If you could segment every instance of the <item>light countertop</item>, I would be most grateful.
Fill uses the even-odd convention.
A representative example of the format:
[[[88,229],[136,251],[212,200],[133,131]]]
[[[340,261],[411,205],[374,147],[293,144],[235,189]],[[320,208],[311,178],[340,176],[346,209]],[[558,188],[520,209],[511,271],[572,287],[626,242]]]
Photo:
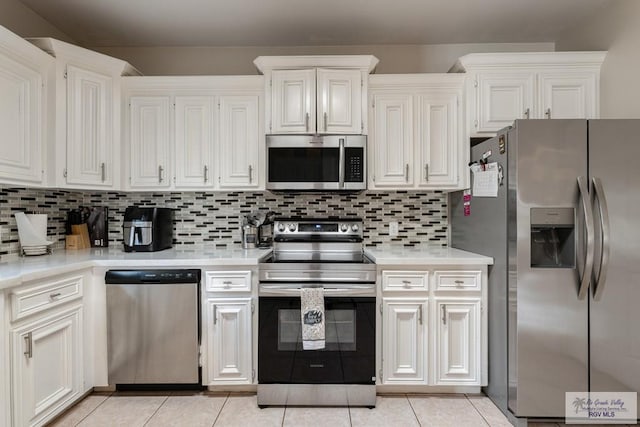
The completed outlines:
[[[271,253],[271,249],[242,249],[240,245],[227,248],[216,248],[212,246],[195,246],[173,248],[155,252],[135,252],[125,253],[120,247],[102,248],[69,251],[63,250],[58,250],[49,255],[26,257],[19,257],[0,263],[0,290],[19,285],[25,282],[45,278],[49,276],[95,267],[122,268],[192,268],[225,265],[255,266]]]
[[[365,253],[371,260],[380,265],[453,265],[457,264],[464,265],[493,265],[493,258],[449,247],[434,246],[425,244],[411,247],[407,247],[402,245],[385,245],[372,248],[365,248]]]

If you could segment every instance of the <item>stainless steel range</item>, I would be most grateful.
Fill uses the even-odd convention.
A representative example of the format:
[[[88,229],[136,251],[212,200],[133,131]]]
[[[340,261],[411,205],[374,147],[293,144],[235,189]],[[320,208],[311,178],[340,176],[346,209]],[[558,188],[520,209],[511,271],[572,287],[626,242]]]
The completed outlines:
[[[259,285],[258,403],[261,407],[271,405],[375,406],[375,294],[376,267],[363,253],[363,223],[359,218],[337,219],[306,219],[278,218],[274,225],[274,246],[272,258],[260,264]],[[324,292],[325,348],[321,350],[303,350],[301,316],[301,289],[306,287],[322,287]]]

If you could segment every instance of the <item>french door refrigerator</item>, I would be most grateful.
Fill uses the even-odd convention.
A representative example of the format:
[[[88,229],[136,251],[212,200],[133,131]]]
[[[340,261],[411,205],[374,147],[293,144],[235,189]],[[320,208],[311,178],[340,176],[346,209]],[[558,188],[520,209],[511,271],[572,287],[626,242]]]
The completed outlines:
[[[608,391],[640,391],[640,190],[640,120],[518,120],[495,137],[470,148],[472,162],[496,162],[502,176],[496,197],[472,197],[465,215],[463,192],[452,193],[450,197],[452,246],[494,257],[494,264],[489,271],[489,380],[485,392],[511,418],[561,418],[565,416],[565,392]]]

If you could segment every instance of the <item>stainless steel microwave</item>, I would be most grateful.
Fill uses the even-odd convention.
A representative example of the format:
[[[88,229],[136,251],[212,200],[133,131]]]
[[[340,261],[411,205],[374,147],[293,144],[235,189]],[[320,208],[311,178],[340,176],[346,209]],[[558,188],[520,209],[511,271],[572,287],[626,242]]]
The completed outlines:
[[[355,191],[366,189],[366,136],[362,135],[267,135],[266,139],[267,149],[267,179],[266,188],[270,190],[332,190]]]

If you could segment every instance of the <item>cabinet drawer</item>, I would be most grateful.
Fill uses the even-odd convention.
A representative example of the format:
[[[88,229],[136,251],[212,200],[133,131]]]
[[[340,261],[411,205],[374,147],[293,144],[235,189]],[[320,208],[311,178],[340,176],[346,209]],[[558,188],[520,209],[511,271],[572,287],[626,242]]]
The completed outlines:
[[[382,287],[383,291],[424,291],[428,290],[428,272],[424,271],[382,271]]]
[[[481,271],[470,271],[466,272],[456,271],[436,271],[434,274],[435,278],[436,288],[438,290],[445,290],[449,291],[453,290],[470,291],[481,291]]]
[[[83,276],[79,275],[59,280],[46,282],[23,288],[17,289],[11,293],[12,317],[12,322],[37,313],[41,312],[65,303],[82,297],[82,292]]]
[[[205,290],[211,292],[251,292],[251,271],[219,271],[214,272],[205,272]]]

